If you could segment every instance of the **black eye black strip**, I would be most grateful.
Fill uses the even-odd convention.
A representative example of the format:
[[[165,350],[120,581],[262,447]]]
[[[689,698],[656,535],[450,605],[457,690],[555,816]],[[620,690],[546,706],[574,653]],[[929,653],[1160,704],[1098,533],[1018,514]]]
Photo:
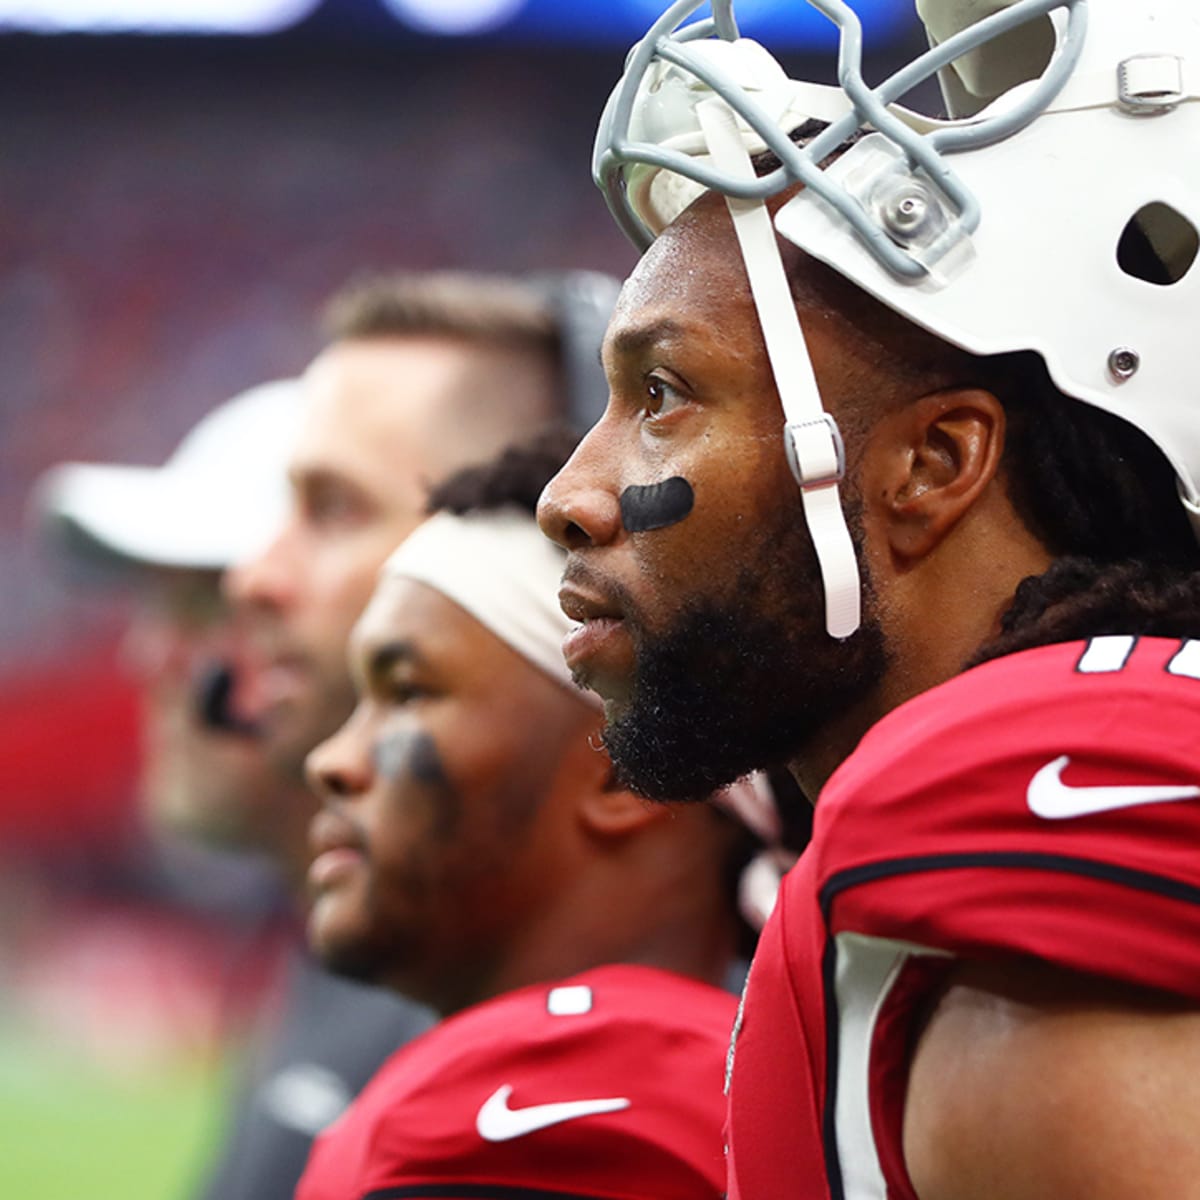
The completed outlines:
[[[681,521],[689,515],[694,505],[694,492],[689,482],[683,477],[675,476],[654,484],[628,486],[620,495],[620,510],[624,528],[631,533],[650,531],[666,527]]]

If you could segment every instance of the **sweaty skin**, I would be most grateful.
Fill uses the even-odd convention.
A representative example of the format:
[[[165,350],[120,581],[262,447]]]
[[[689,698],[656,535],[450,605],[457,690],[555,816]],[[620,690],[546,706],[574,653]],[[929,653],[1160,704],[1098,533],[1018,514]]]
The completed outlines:
[[[680,476],[675,476],[651,485],[632,485],[623,489],[619,500],[622,523],[627,532],[634,533],[661,529],[680,522],[691,513],[694,503],[694,491],[688,480]]]

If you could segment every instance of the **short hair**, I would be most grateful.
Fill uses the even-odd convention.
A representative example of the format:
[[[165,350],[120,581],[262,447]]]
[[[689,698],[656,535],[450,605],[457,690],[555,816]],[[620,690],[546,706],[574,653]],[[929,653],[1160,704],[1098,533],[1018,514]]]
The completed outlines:
[[[328,300],[321,322],[321,330],[327,344],[344,340],[415,336],[440,336],[539,352],[557,360],[561,352],[559,323],[553,306],[543,291],[518,278],[493,274],[448,271],[402,272],[358,276]]]

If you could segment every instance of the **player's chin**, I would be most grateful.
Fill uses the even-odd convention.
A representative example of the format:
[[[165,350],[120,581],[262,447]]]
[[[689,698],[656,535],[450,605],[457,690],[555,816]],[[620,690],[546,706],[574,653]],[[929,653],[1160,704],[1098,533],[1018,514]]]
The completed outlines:
[[[374,941],[370,936],[361,917],[337,895],[327,894],[317,898],[310,911],[307,928],[309,945],[314,954],[326,969],[335,974],[362,982],[374,983],[379,980],[383,964]]]
[[[632,673],[626,674],[578,667],[572,670],[572,682],[581,692],[590,694],[589,700],[599,700],[603,706],[606,722],[618,719],[628,707],[630,696]]]

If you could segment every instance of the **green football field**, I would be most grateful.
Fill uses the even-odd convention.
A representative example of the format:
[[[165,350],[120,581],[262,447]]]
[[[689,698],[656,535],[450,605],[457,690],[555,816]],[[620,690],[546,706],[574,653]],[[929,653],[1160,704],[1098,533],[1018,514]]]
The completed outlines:
[[[185,1200],[194,1190],[197,1174],[215,1137],[224,1078],[211,1061],[140,1067],[137,1071],[113,1072],[6,1027],[0,1030],[0,1196],[36,1200],[177,1200]]]

